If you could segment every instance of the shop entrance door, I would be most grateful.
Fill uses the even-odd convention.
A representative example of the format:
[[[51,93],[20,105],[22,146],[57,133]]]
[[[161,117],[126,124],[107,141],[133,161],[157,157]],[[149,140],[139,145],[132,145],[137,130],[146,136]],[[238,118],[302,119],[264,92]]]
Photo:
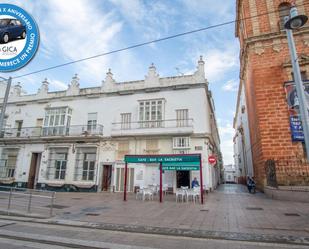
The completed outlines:
[[[178,170],[180,171],[176,171],[177,188],[184,187],[186,186],[190,188],[190,171],[182,170]]]

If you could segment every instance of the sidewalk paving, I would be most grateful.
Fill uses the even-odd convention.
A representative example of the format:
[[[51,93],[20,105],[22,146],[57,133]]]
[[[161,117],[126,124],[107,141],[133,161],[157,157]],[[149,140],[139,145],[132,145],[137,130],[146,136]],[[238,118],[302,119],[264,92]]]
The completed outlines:
[[[205,196],[205,205],[189,203],[176,203],[173,195],[164,196],[164,203],[159,203],[158,198],[152,201],[146,201],[136,200],[134,194],[129,194],[127,203],[123,201],[123,195],[119,193],[56,193],[56,204],[59,207],[54,209],[56,216],[51,220],[67,220],[87,222],[103,223],[123,225],[148,226],[162,228],[178,228],[207,231],[257,234],[282,235],[286,236],[288,235],[309,237],[309,204],[293,202],[273,200],[268,198],[262,193],[252,194],[247,193],[246,188],[241,185],[226,184],[221,186],[215,191]]]
[[[175,195],[164,196],[164,202],[160,204],[157,196],[151,201],[136,200],[134,194],[128,194],[128,202],[123,202],[123,193],[83,193],[57,192],[54,212],[55,216],[49,219],[24,218],[1,216],[2,220],[8,220],[41,224],[52,224],[72,227],[91,228],[114,231],[187,237],[233,241],[244,241],[301,245],[309,245],[309,204],[305,203],[271,200],[261,193],[249,194],[244,186],[240,185],[226,184],[220,186],[217,190],[205,196],[205,204],[183,203],[175,203]]]

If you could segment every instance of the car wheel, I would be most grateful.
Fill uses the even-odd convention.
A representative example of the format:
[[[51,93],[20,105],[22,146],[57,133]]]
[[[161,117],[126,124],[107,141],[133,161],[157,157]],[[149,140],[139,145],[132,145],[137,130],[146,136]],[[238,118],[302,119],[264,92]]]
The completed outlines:
[[[8,43],[9,39],[9,35],[7,33],[3,35],[2,40],[4,43]]]
[[[24,30],[21,35],[21,38],[24,39],[26,38],[26,32]]]

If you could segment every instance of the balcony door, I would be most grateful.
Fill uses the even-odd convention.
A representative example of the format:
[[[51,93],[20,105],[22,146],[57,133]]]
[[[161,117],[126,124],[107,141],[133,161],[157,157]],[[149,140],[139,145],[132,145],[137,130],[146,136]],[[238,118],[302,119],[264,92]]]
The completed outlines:
[[[47,136],[54,135],[68,135],[69,131],[72,110],[70,108],[66,107],[61,107],[57,108],[50,108],[46,109],[46,112],[44,122],[43,135],[49,135]]]
[[[92,133],[96,131],[97,127],[97,113],[88,113],[87,129],[87,132]]]
[[[163,119],[164,114],[163,116],[164,103],[163,99],[160,99],[156,100],[152,100],[140,101],[139,104],[139,118],[140,128],[156,128],[164,126],[162,121]]]
[[[16,137],[20,137],[21,135],[22,128],[23,122],[23,120],[17,120],[16,122],[15,120],[16,135]]]

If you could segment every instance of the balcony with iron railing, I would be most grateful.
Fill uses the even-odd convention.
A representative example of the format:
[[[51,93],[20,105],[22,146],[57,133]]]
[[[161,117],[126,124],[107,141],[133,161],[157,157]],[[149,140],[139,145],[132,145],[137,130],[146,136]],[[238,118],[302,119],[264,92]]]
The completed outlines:
[[[14,178],[15,170],[15,165],[14,167],[10,166],[8,166],[8,160],[6,159],[0,159],[0,179],[9,179]]]
[[[59,136],[63,137],[64,136],[69,136],[73,137],[80,136],[103,136],[103,125],[73,125],[71,126],[65,126],[43,127],[34,127],[12,128],[5,128],[3,131],[3,138],[29,138],[44,137],[48,137],[52,136],[54,137]]]
[[[112,123],[112,127],[111,134],[113,136],[121,136],[140,135],[144,135],[177,134],[188,134],[193,133],[193,119],[171,119],[167,120],[145,121],[124,122]]]

